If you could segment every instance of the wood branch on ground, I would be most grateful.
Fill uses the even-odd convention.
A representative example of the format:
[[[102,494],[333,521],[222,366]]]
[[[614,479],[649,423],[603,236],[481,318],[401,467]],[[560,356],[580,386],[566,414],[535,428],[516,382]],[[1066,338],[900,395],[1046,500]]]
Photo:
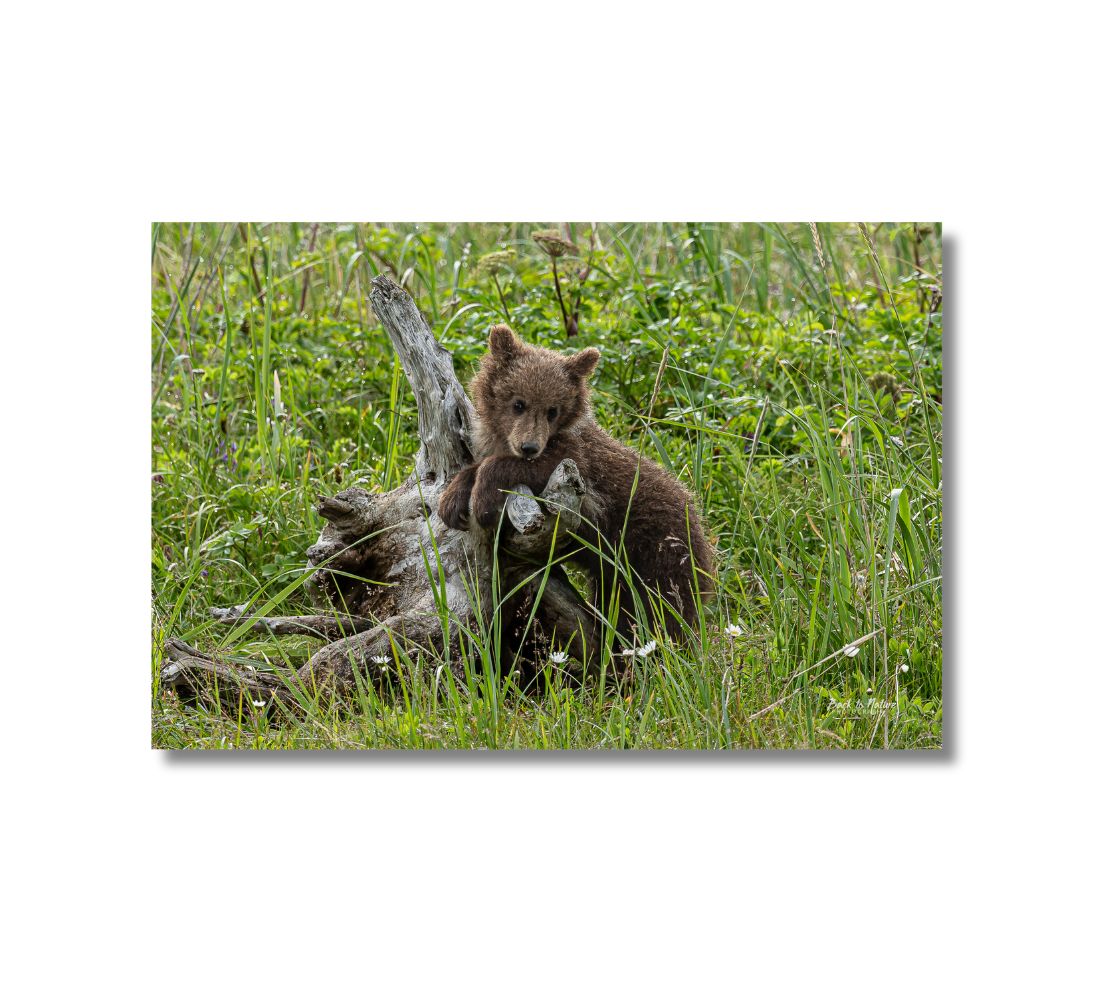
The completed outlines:
[[[294,693],[278,674],[248,669],[242,664],[226,662],[194,648],[173,636],[165,645],[166,658],[161,673],[161,683],[164,689],[174,691],[184,700],[190,702],[200,701],[211,708],[222,709],[228,713],[250,715],[255,710],[268,710],[275,702],[292,707],[297,703]]]
[[[223,625],[234,626],[245,624],[254,632],[281,635],[301,635],[325,639],[336,639],[346,635],[351,635],[376,627],[377,623],[367,618],[353,618],[341,613],[329,614],[271,617],[254,615],[247,604],[233,607],[212,607],[210,611],[213,618]]]
[[[469,435],[475,411],[454,371],[450,353],[438,344],[411,297],[386,274],[375,278],[368,300],[392,341],[417,403],[419,447],[412,474],[395,490],[381,494],[353,487],[320,499],[318,511],[327,523],[308,552],[309,590],[325,608],[324,614],[281,617],[256,616],[244,606],[211,609],[217,621],[263,633],[308,635],[329,641],[288,679],[261,665],[260,669],[199,651],[174,638],[168,641],[162,686],[231,709],[248,701],[297,705],[292,687],[315,692],[351,689],[356,671],[376,679],[396,648],[411,655],[423,653],[432,664],[449,663],[454,675],[461,675],[460,630],[485,631],[493,617],[492,594],[493,535],[473,521],[469,532],[450,529],[436,514],[440,493],[456,473],[472,461]],[[539,500],[521,486],[507,500],[501,546],[499,593],[510,594],[521,582],[531,581],[501,608],[503,628],[511,630],[523,655],[539,655],[553,645],[567,650],[574,661],[584,662],[596,647],[597,617],[572,586],[562,567],[549,559],[579,521],[589,497],[576,465],[567,459],[556,468]],[[446,643],[440,601],[446,602],[452,641]],[[437,562],[442,572],[442,585],[432,586]],[[542,595],[529,621],[538,587]]]

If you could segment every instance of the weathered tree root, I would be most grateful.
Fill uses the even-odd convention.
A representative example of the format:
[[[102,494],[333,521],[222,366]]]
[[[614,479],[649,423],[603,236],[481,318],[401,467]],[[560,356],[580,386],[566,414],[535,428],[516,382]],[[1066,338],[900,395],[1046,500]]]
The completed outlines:
[[[250,631],[278,635],[300,635],[331,640],[358,633],[376,627],[377,623],[367,618],[352,618],[341,615],[311,615],[268,617],[254,617],[248,610],[248,604],[228,608],[212,607],[210,611],[213,618],[223,625],[234,626],[248,623]]]
[[[161,674],[161,684],[165,690],[172,690],[188,702],[201,701],[210,708],[223,710],[229,714],[252,714],[252,709],[268,709],[276,702],[293,707],[297,702],[288,685],[277,674],[247,669],[242,665],[222,661],[190,646],[173,636],[164,644],[167,655]]]
[[[255,617],[244,606],[211,609],[219,623],[235,626],[251,622],[252,631],[278,635],[306,635],[329,640],[292,676],[286,677],[204,654],[175,639],[169,640],[162,678],[163,687],[232,710],[246,702],[297,706],[296,689],[317,693],[351,689],[356,671],[376,679],[394,655],[393,643],[410,655],[425,651],[433,662],[449,662],[456,673],[460,630],[485,631],[492,621],[492,535],[474,522],[467,533],[450,529],[436,515],[440,493],[458,470],[470,462],[469,429],[475,413],[454,373],[449,353],[436,342],[411,298],[386,275],[375,278],[369,300],[392,341],[417,401],[420,448],[410,480],[387,494],[352,488],[320,500],[319,513],[328,522],[308,552],[309,590],[329,608],[324,614],[281,617]],[[597,646],[597,616],[578,595],[560,565],[547,565],[594,503],[574,463],[567,459],[556,468],[539,501],[522,486],[507,499],[498,592],[509,596],[501,606],[506,667],[519,649],[524,658],[540,659],[550,648],[565,648],[575,664],[585,663]],[[439,610],[447,611],[452,636],[448,649]]]

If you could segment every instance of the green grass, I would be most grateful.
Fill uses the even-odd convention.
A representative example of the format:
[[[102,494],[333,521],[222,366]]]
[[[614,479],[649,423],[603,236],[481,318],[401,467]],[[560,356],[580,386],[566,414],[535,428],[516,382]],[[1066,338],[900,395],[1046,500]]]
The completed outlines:
[[[819,225],[747,224],[599,224],[570,226],[582,256],[562,262],[559,278],[568,314],[578,303],[579,333],[565,335],[550,261],[529,235],[544,224],[352,225],[157,224],[152,231],[152,429],[153,745],[180,748],[935,748],[941,746],[941,245],[939,225]],[[604,354],[593,381],[597,418],[608,431],[660,461],[696,491],[720,556],[720,589],[696,641],[636,661],[632,682],[620,689],[593,676],[581,687],[551,685],[531,696],[480,673],[459,684],[433,664],[415,664],[392,693],[369,688],[270,727],[263,719],[235,721],[184,706],[158,689],[163,640],[174,634],[206,650],[274,665],[299,664],[317,647],[308,640],[239,635],[211,623],[207,607],[281,595],[304,572],[304,551],[319,534],[316,497],[353,485],[391,490],[408,474],[416,446],[414,401],[387,339],[364,302],[370,276],[390,269],[411,293],[467,380],[492,323],[507,318],[528,341],[562,350],[596,345]],[[271,613],[305,612],[298,586]],[[502,249],[513,251],[487,272],[479,258]]]

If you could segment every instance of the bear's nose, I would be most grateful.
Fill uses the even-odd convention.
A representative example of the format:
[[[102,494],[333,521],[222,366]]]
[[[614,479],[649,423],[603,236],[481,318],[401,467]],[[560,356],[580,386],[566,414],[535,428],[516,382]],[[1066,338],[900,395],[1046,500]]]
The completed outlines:
[[[538,453],[540,449],[536,443],[529,442],[522,444],[521,448],[522,452],[526,457],[530,457]]]

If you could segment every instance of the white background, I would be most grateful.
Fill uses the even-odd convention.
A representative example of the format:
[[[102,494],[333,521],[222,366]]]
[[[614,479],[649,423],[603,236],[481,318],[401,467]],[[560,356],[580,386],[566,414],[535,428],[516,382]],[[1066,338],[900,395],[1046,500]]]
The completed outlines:
[[[1116,33],[1099,4],[772,4],[761,10],[709,2],[419,5],[227,3],[25,5],[4,15],[3,302],[4,550],[4,975],[15,996],[791,996],[1098,996],[1116,984],[1105,963],[1116,942],[1115,705],[1116,675],[1115,378],[1117,358]],[[149,750],[149,222],[154,219],[568,219],[944,219],[947,250],[947,746],[939,757],[813,755],[177,757]]]

